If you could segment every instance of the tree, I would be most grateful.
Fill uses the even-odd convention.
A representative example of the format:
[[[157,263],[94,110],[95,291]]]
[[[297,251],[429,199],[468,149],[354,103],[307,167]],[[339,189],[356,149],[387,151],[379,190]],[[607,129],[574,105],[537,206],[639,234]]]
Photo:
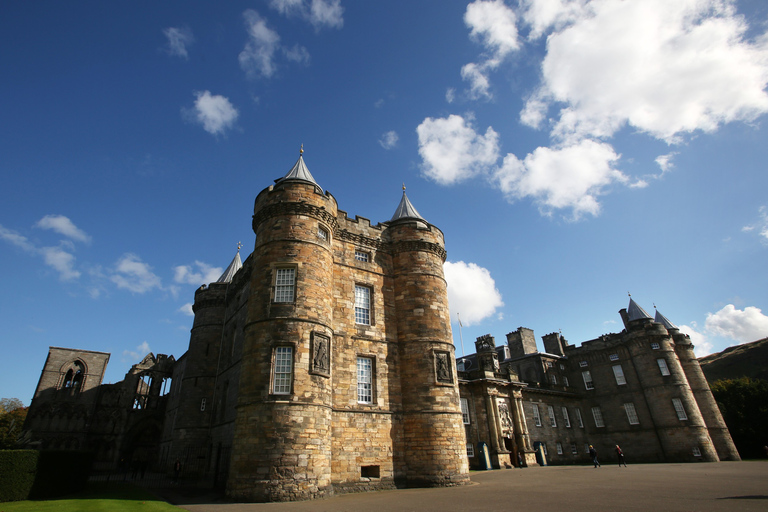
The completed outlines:
[[[16,447],[16,441],[21,433],[28,410],[19,399],[13,398],[1,398],[0,403],[0,449],[12,449]]]
[[[0,414],[8,413],[16,409],[24,407],[23,402],[17,398],[0,398]]]
[[[742,458],[765,458],[764,446],[768,445],[768,431],[766,427],[768,423],[768,381],[746,377],[736,379],[724,379],[713,382],[711,388],[735,444]]]

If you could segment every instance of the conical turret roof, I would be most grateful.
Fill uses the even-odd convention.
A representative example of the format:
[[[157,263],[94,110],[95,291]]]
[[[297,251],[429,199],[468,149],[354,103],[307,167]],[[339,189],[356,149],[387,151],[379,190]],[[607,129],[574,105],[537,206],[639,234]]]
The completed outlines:
[[[403,219],[407,219],[409,218],[421,220],[425,222],[427,221],[422,217],[409,200],[405,192],[405,186],[403,186],[403,196],[393,216],[389,221],[392,222]]]
[[[662,314],[656,309],[654,321],[663,325],[664,325],[666,329],[670,330],[671,329],[680,329]]]
[[[236,254],[232,261],[216,283],[230,283],[237,272],[242,268],[242,264],[239,252],[241,246],[238,243],[238,249]]]
[[[652,317],[630,297],[630,301],[627,310],[628,317],[629,321],[641,319],[652,319]]]
[[[303,159],[303,145],[300,151],[300,155],[298,160],[285,176],[274,181],[279,182],[286,180],[297,180],[309,182],[319,187],[319,185],[314,178],[308,169]]]

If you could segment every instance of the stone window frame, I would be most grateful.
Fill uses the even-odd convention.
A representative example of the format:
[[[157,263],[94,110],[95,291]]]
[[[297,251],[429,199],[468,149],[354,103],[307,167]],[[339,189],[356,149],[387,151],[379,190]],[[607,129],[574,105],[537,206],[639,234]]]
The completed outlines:
[[[354,260],[358,262],[368,263],[372,260],[372,256],[371,252],[360,249],[354,249]]]
[[[541,415],[539,409],[538,404],[532,403],[533,418],[535,426],[540,427],[542,426]]]
[[[375,326],[374,303],[374,292],[373,288],[370,284],[357,282],[355,283],[354,300],[354,317],[355,325],[360,326]],[[358,305],[358,289],[364,289],[368,291],[368,305],[367,310],[364,308]],[[358,309],[367,313],[367,322],[358,322]],[[362,320],[366,319],[361,317]]]
[[[618,361],[619,359],[619,355],[614,353],[609,355],[609,360],[612,361]]]
[[[571,454],[574,455],[578,455],[578,451],[576,443],[571,443]]]
[[[464,425],[471,425],[471,420],[468,399],[464,397],[460,397],[460,405],[462,416],[462,420]]]
[[[684,404],[680,398],[674,397],[676,398],[672,398],[672,403],[678,419],[681,421],[686,421],[689,419],[685,410]]]
[[[701,450],[699,446],[693,446],[692,449],[692,455],[695,457],[702,457],[702,455]]]
[[[588,361],[584,360],[583,360],[579,362],[579,366],[582,367],[587,367],[588,365]]]
[[[552,385],[557,385],[558,383],[556,374],[552,373],[550,375],[550,380]]]
[[[82,358],[78,357],[69,361],[62,366],[59,371],[60,375],[57,385],[57,390],[66,390],[75,393],[81,392],[84,386],[88,372],[88,367],[86,362]]]
[[[275,265],[272,270],[272,291],[271,302],[274,304],[295,304],[298,290],[298,277],[300,265],[296,263],[290,264],[291,263]],[[291,285],[279,283],[279,277],[282,271],[286,271],[287,270],[293,270],[293,281]],[[279,287],[281,291],[285,289],[286,286],[291,286],[291,291],[292,295],[290,300],[277,300]],[[281,293],[280,299],[283,298]]]
[[[556,442],[556,450],[558,455],[563,455],[563,448],[561,442]]]
[[[550,418],[550,427],[555,428],[557,427],[557,421],[555,416],[554,407],[550,405],[547,405],[549,418]]]
[[[617,365],[613,365],[612,368],[617,385],[621,386],[622,385],[626,385],[627,383],[626,377],[624,373],[621,364]]]
[[[584,424],[582,415],[579,407],[575,409],[577,421],[579,428],[584,428]]]
[[[204,412],[206,408],[207,400],[204,396],[201,400],[200,407],[200,411],[203,412]]]
[[[563,376],[563,384],[565,387],[569,387],[569,381],[567,376]]]
[[[289,343],[279,343],[272,346],[270,381],[269,383],[270,395],[274,397],[282,397],[291,396],[294,391],[295,361],[297,352],[295,344]],[[287,348],[290,349],[290,364],[287,372],[278,372],[278,353]],[[287,375],[288,391],[283,390],[283,382],[278,383],[278,375]],[[278,392],[277,385],[281,386]]]
[[[561,408],[564,421],[564,424],[566,428],[571,428],[571,424],[569,415],[568,410],[566,406],[562,406],[562,408]]]
[[[623,404],[627,417],[629,425],[638,425],[640,424],[639,420],[634,403],[631,402]]]
[[[475,453],[474,446],[472,443],[466,443],[466,449],[467,457],[469,458],[473,458],[475,457]]]
[[[670,376],[671,374],[669,367],[665,358],[658,358],[656,361],[662,376]]]
[[[377,368],[376,360],[376,356],[372,354],[356,354],[356,361],[355,371],[356,379],[356,404],[364,406],[375,406],[377,403],[377,381],[376,372]],[[370,383],[361,382],[360,362],[364,360],[370,362]],[[370,388],[369,387],[370,401],[361,401],[361,385],[369,384]]]
[[[661,348],[659,343],[657,342],[652,342],[651,345],[650,344],[652,350],[658,350]]]
[[[597,407],[591,407],[594,422],[596,428],[605,428],[605,423],[604,418],[601,409],[598,405]]]
[[[590,370],[586,370],[582,372],[582,375],[586,391],[587,390],[591,390],[595,389],[594,382],[592,378]]]
[[[330,231],[327,227],[322,224],[318,223],[317,230],[317,235],[318,239],[325,243],[330,242]]]

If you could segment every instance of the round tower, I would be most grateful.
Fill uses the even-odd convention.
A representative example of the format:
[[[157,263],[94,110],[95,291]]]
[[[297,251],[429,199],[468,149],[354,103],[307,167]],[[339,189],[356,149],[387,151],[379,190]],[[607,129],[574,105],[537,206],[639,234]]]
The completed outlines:
[[[413,207],[404,192],[402,200],[387,229],[392,247],[395,298],[402,392],[403,424],[404,437],[402,455],[406,484],[417,486],[447,486],[469,483],[468,464],[465,451],[466,441],[462,420],[448,305],[447,289],[443,271],[443,263],[446,257],[443,234],[438,228],[427,223]]]
[[[333,197],[322,192],[300,157],[289,173],[259,194],[255,201],[253,223],[256,241],[252,257],[251,294],[248,300],[232,457],[227,493],[230,498],[249,501],[280,501],[310,499],[331,494],[331,434],[332,390],[330,379],[332,331],[332,305],[333,263],[331,240],[336,224],[337,206]]]
[[[740,461],[740,457],[704,374],[701,368],[689,336],[680,332],[678,327],[672,323],[657,310],[655,321],[665,326],[674,341],[674,349],[682,366],[697,404],[709,431],[710,436],[720,460]]]
[[[631,298],[629,309],[619,311],[626,326],[625,338],[633,359],[637,374],[665,461],[670,462],[692,462],[696,460],[714,462],[719,460],[704,419],[681,362],[676,353],[674,340],[663,324],[656,322]]]
[[[188,350],[182,362],[184,366],[180,388],[182,392],[179,397],[172,435],[173,441],[173,450],[170,456],[171,460],[187,458],[190,448],[199,451],[205,448],[209,442],[209,429],[213,404],[213,393],[216,377],[219,349],[224,321],[226,284],[212,283],[200,287],[196,292],[193,306],[194,318]]]

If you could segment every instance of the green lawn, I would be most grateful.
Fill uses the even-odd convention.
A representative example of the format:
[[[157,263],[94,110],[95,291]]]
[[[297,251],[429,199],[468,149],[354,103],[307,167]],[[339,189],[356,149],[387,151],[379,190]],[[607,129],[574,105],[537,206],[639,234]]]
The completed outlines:
[[[108,483],[104,484],[91,484],[82,492],[61,499],[41,501],[31,501],[9,502],[0,503],[0,512],[108,512],[179,512],[180,509],[157,498],[145,490],[127,484],[117,483]]]

